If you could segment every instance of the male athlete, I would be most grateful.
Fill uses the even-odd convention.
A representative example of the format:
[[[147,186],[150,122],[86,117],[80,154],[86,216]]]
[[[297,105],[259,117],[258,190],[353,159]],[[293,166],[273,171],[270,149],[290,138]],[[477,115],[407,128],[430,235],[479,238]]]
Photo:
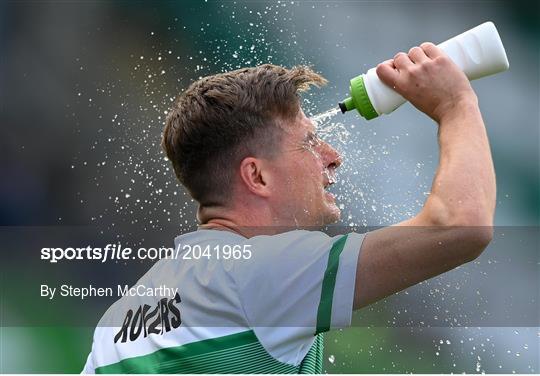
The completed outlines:
[[[180,258],[158,262],[137,284],[147,287],[167,286],[177,288],[177,293],[158,297],[123,297],[109,309],[96,329],[92,349],[83,372],[110,373],[322,373],[323,332],[350,325],[352,311],[476,258],[492,239],[492,224],[495,206],[495,178],[488,140],[475,93],[459,68],[436,46],[427,42],[377,66],[379,77],[437,123],[440,160],[429,197],[418,215],[396,225],[364,234],[352,233],[331,237],[322,232],[299,229],[335,223],[341,215],[333,196],[327,191],[341,162],[340,154],[317,136],[314,125],[301,110],[297,93],[326,80],[306,67],[287,69],[269,64],[206,77],[192,84],[177,100],[167,117],[162,143],[180,181],[198,203],[199,230],[175,238],[175,245],[183,250]]]

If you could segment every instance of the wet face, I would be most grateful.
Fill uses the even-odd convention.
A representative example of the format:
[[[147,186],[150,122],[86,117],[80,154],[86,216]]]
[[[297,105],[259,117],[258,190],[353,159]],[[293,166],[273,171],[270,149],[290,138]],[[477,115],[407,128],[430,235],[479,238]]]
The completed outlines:
[[[273,173],[274,177],[273,194],[279,217],[283,218],[287,223],[298,226],[318,226],[333,223],[340,219],[340,210],[337,206],[335,197],[327,189],[336,182],[336,169],[341,165],[341,157],[337,151],[317,136],[316,129],[312,121],[300,110],[295,120],[283,125],[284,136],[282,139],[281,152],[274,162],[275,169]]]

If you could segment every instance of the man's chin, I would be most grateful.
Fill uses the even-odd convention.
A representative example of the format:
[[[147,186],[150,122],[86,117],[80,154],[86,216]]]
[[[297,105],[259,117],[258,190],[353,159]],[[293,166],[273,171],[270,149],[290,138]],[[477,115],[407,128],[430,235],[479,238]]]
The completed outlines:
[[[327,214],[324,218],[324,222],[323,225],[327,225],[332,224],[338,222],[341,218],[341,210],[335,204],[331,204],[327,209]]]

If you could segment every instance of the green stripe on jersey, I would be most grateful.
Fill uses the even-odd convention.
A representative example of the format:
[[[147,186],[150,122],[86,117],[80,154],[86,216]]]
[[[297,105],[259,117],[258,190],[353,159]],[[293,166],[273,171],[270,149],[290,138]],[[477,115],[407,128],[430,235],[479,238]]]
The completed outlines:
[[[97,368],[95,373],[322,373],[323,355],[323,337],[319,335],[306,356],[299,366],[295,366],[280,362],[273,358],[262,346],[252,330],[200,341],[180,346],[161,349],[151,354],[125,359],[117,363]]]
[[[317,315],[317,321],[316,334],[318,334],[330,330],[331,324],[331,318],[332,304],[338,268],[339,266],[339,258],[345,246],[347,235],[344,235],[334,243],[329,253],[327,267],[323,278],[321,294]]]

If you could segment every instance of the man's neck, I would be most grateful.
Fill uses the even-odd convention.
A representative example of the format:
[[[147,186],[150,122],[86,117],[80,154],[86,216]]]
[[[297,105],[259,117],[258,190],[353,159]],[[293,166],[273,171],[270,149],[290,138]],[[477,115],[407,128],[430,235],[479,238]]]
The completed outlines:
[[[274,235],[282,233],[296,229],[296,227],[286,226],[238,226],[233,224],[225,223],[219,223],[222,222],[218,220],[214,221],[212,220],[205,224],[202,224],[197,227],[200,229],[214,230],[225,231],[229,231],[239,235],[246,238],[250,238],[255,236],[264,235]]]
[[[207,229],[227,231],[231,231],[244,237],[249,238],[260,235],[272,235],[289,231],[294,229],[294,226],[276,226],[280,221],[273,219],[270,213],[263,210],[254,211],[252,210],[236,210],[229,208],[228,209],[217,207],[208,208],[200,207],[197,216],[200,222],[199,229]]]
[[[235,233],[244,237],[249,238],[249,236],[242,231],[240,229],[235,223],[229,220],[220,218],[215,218],[209,220],[205,223],[199,225],[198,228],[201,229],[228,231]]]

